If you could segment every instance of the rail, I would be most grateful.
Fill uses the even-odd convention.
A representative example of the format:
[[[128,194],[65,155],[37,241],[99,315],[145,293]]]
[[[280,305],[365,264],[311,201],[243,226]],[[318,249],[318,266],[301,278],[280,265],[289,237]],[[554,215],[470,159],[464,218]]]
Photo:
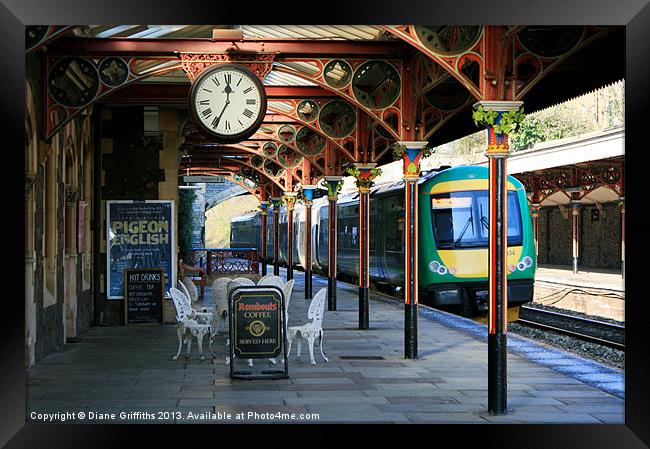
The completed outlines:
[[[611,323],[584,318],[541,309],[533,308],[522,306],[519,313],[519,322],[523,324],[540,328],[544,328],[575,337],[585,341],[589,341],[617,349],[624,349],[625,331],[624,326],[616,325]]]
[[[187,251],[190,262],[194,265],[205,269],[208,276],[215,274],[255,274],[259,273],[259,257],[257,248],[197,248]]]

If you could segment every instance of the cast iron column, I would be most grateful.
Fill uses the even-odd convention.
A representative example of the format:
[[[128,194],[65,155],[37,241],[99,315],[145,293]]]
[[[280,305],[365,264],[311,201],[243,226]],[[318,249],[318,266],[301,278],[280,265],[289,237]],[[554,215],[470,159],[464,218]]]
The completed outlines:
[[[355,163],[355,167],[359,173],[357,177],[357,185],[359,193],[359,220],[360,225],[358,230],[359,254],[359,329],[365,330],[369,328],[369,245],[370,225],[369,220],[370,210],[369,197],[373,179],[377,176],[373,173],[376,163],[366,164]]]
[[[426,141],[407,141],[398,143],[404,147],[403,160],[403,175],[405,183],[405,232],[404,236],[405,242],[405,272],[405,302],[404,349],[406,358],[413,359],[418,358],[418,184],[420,172],[420,161],[424,147],[428,145]]]
[[[541,205],[536,203],[530,205],[531,211],[534,235],[535,251],[536,256],[538,256],[538,244],[539,240],[538,227],[538,222]]]
[[[274,267],[273,271],[275,276],[279,276],[279,219],[281,203],[281,197],[273,197],[271,199],[273,206],[273,256],[274,260],[273,261]]]
[[[497,112],[494,124],[487,127],[488,145],[486,155],[489,160],[488,196],[489,204],[488,275],[489,306],[488,315],[488,411],[493,414],[507,414],[507,408],[507,258],[507,159],[509,155],[508,135],[496,133],[493,125],[500,124],[503,112],[518,110],[523,103],[519,101],[484,101],[474,104],[475,108],[480,104],[487,111]]]
[[[267,217],[269,201],[260,201],[261,215],[261,244],[262,272],[262,276],[267,276],[267,261],[266,263],[267,255],[266,230],[267,224]]]
[[[336,278],[337,272],[337,207],[338,191],[342,178],[339,176],[327,176],[324,178],[328,189],[328,202],[329,206],[328,211],[328,267],[328,311],[335,311],[337,307],[337,282]]]
[[[293,220],[294,207],[297,197],[297,192],[288,192],[284,192],[284,199],[287,205],[287,281],[293,279],[293,259],[294,243]]]
[[[578,224],[580,208],[580,201],[573,199],[571,202],[572,226],[572,257],[573,273],[576,274],[578,273],[579,245],[579,239]]]
[[[305,299],[312,299],[312,208],[314,192],[316,187],[315,185],[302,185],[303,199],[303,203],[305,207],[305,212],[306,216],[305,221],[305,237],[306,239],[305,246]]]

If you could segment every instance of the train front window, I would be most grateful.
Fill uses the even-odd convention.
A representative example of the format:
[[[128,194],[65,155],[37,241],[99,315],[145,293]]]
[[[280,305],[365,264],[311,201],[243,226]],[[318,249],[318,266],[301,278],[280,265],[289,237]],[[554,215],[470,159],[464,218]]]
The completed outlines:
[[[489,235],[489,224],[488,191],[461,191],[432,195],[432,216],[433,230],[437,247],[443,249],[466,248],[487,247]],[[515,192],[508,191],[508,245],[522,245],[522,237],[521,216]]]

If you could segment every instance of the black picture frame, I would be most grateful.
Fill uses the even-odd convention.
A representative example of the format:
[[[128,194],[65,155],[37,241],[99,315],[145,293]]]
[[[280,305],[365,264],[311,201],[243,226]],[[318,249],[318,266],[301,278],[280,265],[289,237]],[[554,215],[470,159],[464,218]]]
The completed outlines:
[[[91,23],[269,23],[328,23],[537,24],[591,24],[622,25],[626,26],[626,236],[627,242],[625,291],[630,301],[626,304],[627,336],[625,425],[494,425],[342,426],[348,435],[342,436],[330,426],[307,425],[293,426],[269,435],[267,426],[255,429],[281,441],[309,439],[324,444],[355,444],[351,438],[388,442],[387,436],[410,445],[435,444],[452,441],[455,446],[499,448],[642,448],[650,445],[650,365],[647,357],[650,340],[647,323],[650,307],[646,292],[648,232],[646,197],[647,132],[650,68],[648,31],[650,27],[650,7],[647,0],[553,0],[530,2],[465,0],[461,5],[455,0],[433,2],[381,0],[327,4],[320,3],[313,9],[303,2],[266,3],[263,7],[233,7],[225,2],[197,0],[190,3],[179,0],[158,0],[153,8],[150,2],[138,1],[60,0],[47,3],[34,0],[3,0],[0,10],[3,64],[2,101],[2,119],[5,142],[5,186],[20,180],[21,150],[24,145],[24,25]],[[2,336],[0,430],[0,444],[15,448],[33,447],[38,448],[115,447],[140,446],[140,441],[150,443],[152,436],[186,444],[189,429],[174,426],[25,424],[24,305],[15,295],[6,295]],[[16,282],[11,275],[18,269],[16,260],[23,252],[24,215],[17,212],[24,209],[23,197],[9,188],[4,198],[4,206],[11,218],[2,223],[6,252],[3,265],[8,292]],[[192,426],[192,440],[207,442],[222,438],[217,434],[228,430],[209,426]]]

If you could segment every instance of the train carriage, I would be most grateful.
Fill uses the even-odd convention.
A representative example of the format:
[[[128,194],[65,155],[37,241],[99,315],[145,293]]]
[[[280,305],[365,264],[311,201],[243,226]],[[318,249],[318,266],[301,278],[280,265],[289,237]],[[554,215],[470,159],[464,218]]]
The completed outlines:
[[[451,308],[466,315],[473,315],[487,309],[488,234],[489,222],[488,214],[487,167],[461,166],[424,175],[419,184],[419,274],[420,302],[438,307]],[[370,278],[373,283],[390,286],[396,289],[404,285],[404,183],[398,182],[373,188],[370,197]],[[536,261],[531,218],[523,185],[513,177],[508,176],[507,189],[507,201],[508,247],[507,251],[508,279],[508,302],[510,306],[532,301]],[[350,280],[357,278],[359,270],[359,216],[358,191],[339,195],[337,206],[338,275]],[[315,200],[312,207],[312,270],[326,275],[328,271],[328,202],[326,196]],[[294,214],[294,265],[305,267],[305,233],[305,207],[297,203]],[[230,246],[255,246],[250,234],[255,228],[259,238],[261,224],[258,213],[233,219],[233,227],[246,227],[246,232],[233,232],[232,236],[247,241],[232,241]],[[280,263],[286,266],[287,215],[284,206],[280,211],[279,247]],[[273,262],[273,223],[271,214],[267,224],[267,262]]]

